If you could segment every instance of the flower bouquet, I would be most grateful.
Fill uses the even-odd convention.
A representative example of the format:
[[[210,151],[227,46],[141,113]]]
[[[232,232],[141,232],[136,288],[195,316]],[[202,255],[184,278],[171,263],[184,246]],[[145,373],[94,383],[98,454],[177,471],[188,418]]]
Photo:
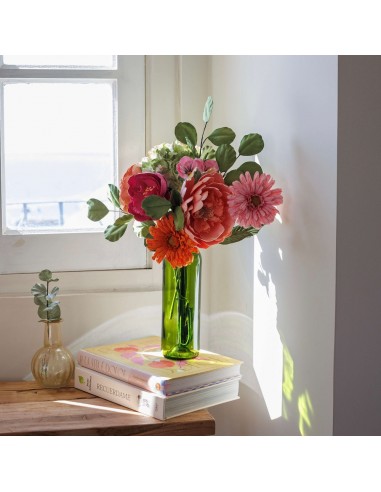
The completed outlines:
[[[122,178],[119,188],[109,183],[110,200],[120,213],[114,224],[108,226],[104,233],[107,240],[116,241],[121,238],[131,221],[137,235],[144,239],[145,246],[153,252],[152,259],[159,263],[163,262],[163,305],[162,350],[165,357],[177,359],[192,358],[198,356],[200,293],[199,289],[201,262],[200,251],[218,244],[225,245],[239,241],[257,234],[262,227],[271,223],[278,212],[276,205],[282,204],[282,189],[273,188],[274,180],[253,160],[249,160],[232,169],[239,156],[254,156],[260,153],[265,146],[261,135],[254,133],[247,134],[239,141],[238,154],[231,144],[237,137],[232,129],[226,127],[218,128],[205,137],[206,130],[213,108],[213,101],[210,96],[206,102],[203,113],[204,126],[199,146],[197,132],[192,123],[180,122],[175,126],[175,142],[161,144],[150,150],[140,163],[131,165]],[[95,221],[103,219],[109,211],[108,207],[99,200],[93,198],[88,201],[88,218]]]

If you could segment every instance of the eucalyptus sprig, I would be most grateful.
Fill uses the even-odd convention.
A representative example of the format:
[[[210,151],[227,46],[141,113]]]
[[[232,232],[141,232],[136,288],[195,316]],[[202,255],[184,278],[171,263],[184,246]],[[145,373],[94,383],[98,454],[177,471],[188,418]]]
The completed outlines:
[[[50,283],[59,281],[59,278],[53,278],[53,274],[50,270],[44,269],[39,274],[39,278],[41,281],[46,282],[46,285],[42,283],[37,283],[32,287],[31,292],[34,297],[34,302],[38,307],[38,316],[44,321],[57,321],[61,320],[61,312],[59,302],[55,299],[59,291],[59,286],[54,286],[49,293],[49,287]]]

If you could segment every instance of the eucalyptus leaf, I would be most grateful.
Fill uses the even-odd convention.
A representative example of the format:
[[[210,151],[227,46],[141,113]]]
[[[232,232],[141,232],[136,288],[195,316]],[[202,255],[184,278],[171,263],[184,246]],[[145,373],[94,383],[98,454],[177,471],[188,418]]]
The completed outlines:
[[[102,219],[107,215],[109,211],[107,207],[100,200],[93,198],[92,198],[87,201],[88,209],[88,218],[93,221],[98,221]]]
[[[45,306],[44,310],[45,312],[49,312],[53,311],[55,307],[59,305],[59,301],[54,301],[56,302],[48,302],[48,304],[49,305]]]
[[[46,301],[51,302],[53,301],[56,296],[56,293],[51,293],[46,296],[45,297]]]
[[[248,156],[255,155],[259,153],[263,150],[264,146],[264,142],[261,135],[256,133],[245,135],[242,139],[240,143],[239,150],[239,154],[244,156]]]
[[[206,124],[209,120],[213,109],[213,100],[211,96],[208,96],[207,100],[204,107],[203,114],[203,120]]]
[[[36,284],[32,287],[31,292],[34,295],[43,295],[45,296],[47,291],[46,286],[43,284],[38,284],[40,283]]]
[[[58,291],[59,291],[59,287],[58,286],[54,286],[51,291],[52,296],[53,295],[57,295]]]
[[[216,158],[219,168],[221,172],[226,172],[235,162],[237,158],[235,149],[231,145],[227,144],[223,144],[217,148],[216,154]]]
[[[114,206],[118,208],[119,210],[120,206],[120,200],[119,202],[120,193],[118,187],[113,184],[109,184],[110,199]]]
[[[41,271],[38,276],[39,276],[39,279],[43,281],[50,281],[52,277],[52,272],[50,270],[46,269],[45,269]]]
[[[57,303],[48,313],[48,319],[54,321],[52,320],[57,320],[61,319],[61,312],[60,307]]]
[[[177,139],[181,142],[185,144],[188,144],[187,139],[191,143],[193,147],[195,147],[197,142],[197,132],[194,126],[191,124],[187,122],[181,122],[176,125],[175,130],[175,135]]]
[[[106,239],[111,242],[115,242],[119,240],[124,234],[127,230],[128,224],[124,222],[122,223],[116,224],[117,220],[113,225],[110,225],[105,229],[104,234],[105,239]]]
[[[35,295],[34,298],[34,302],[35,304],[40,306],[41,305],[46,306],[46,301],[45,296],[39,296]]]
[[[227,127],[223,127],[217,129],[212,132],[212,134],[207,137],[214,145],[219,146],[223,144],[228,144],[232,143],[236,136],[236,135],[233,130]]]
[[[174,213],[174,222],[176,231],[183,229],[184,225],[184,215],[183,211],[181,207],[176,207]]]
[[[235,226],[234,228],[233,226],[232,234],[228,237],[222,242],[219,244],[226,245],[231,244],[242,240],[252,236],[258,233],[260,229],[255,229],[254,227],[244,228],[240,226]]]
[[[40,319],[44,319],[43,320],[47,319],[47,312],[45,310],[46,304],[44,305],[40,304],[38,310],[38,317],[39,315]]]
[[[147,197],[142,201],[142,207],[148,216],[155,220],[159,219],[167,213],[172,206],[171,202],[164,198],[156,195],[151,195]]]
[[[259,172],[259,174],[262,174],[262,170],[261,166],[257,163],[253,161],[249,161],[244,163],[238,168],[227,173],[224,179],[225,183],[226,184],[230,186],[233,182],[239,180],[241,174],[246,172],[247,170],[250,174],[252,178],[256,172]]]
[[[119,225],[117,226],[124,224],[124,223],[128,223],[134,218],[133,215],[129,214],[126,214],[122,215],[115,220],[114,225]]]

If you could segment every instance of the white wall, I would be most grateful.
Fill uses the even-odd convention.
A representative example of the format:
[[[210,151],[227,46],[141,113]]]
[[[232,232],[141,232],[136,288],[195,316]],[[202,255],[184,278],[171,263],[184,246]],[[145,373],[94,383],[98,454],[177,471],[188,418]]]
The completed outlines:
[[[210,322],[209,347],[244,360],[240,400],[214,409],[218,432],[225,434],[304,434],[332,435],[333,397],[333,351],[335,310],[336,169],[337,155],[337,57],[289,56],[213,56],[211,67],[211,92],[215,103],[213,125],[233,127],[237,134],[237,142],[246,133],[257,132],[262,134],[266,145],[259,158],[265,172],[271,173],[284,193],[284,204],[281,208],[282,223],[276,222],[261,231],[255,241],[255,255],[253,238],[235,246],[219,247],[213,251],[211,271]]]

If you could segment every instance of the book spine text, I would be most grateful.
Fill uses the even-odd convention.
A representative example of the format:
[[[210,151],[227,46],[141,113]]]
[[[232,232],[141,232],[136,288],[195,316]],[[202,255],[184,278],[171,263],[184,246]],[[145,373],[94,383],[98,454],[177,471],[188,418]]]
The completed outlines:
[[[77,361],[80,366],[88,368],[111,377],[153,392],[159,394],[163,395],[163,385],[160,380],[147,374],[141,373],[116,362],[104,359],[96,354],[93,354],[80,350],[77,355]]]
[[[81,390],[139,412],[164,421],[164,399],[155,394],[122,381],[111,378],[105,375],[77,365],[75,369],[74,380],[74,387]]]

